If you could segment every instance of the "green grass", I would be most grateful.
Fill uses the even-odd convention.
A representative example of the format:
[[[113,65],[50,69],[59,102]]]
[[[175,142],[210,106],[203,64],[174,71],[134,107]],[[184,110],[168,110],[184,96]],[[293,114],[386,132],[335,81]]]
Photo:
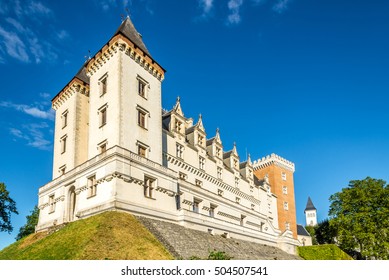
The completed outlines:
[[[126,260],[148,260],[173,259],[173,257],[153,235],[140,223],[130,214],[118,212],[107,212],[85,219],[73,222],[56,232],[50,235],[43,233],[36,233],[28,236],[14,243],[0,251],[0,259],[7,260],[77,260],[81,259],[88,260],[102,260],[106,259],[115,260],[121,259]]]
[[[350,256],[333,244],[328,244],[324,245],[318,245],[310,246],[298,247],[298,250],[299,256],[306,260],[353,260]]]

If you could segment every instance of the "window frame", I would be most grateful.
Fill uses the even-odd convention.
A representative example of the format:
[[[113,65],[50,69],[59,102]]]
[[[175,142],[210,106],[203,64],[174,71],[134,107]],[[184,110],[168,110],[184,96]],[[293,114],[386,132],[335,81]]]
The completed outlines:
[[[137,151],[139,156],[146,158],[148,158],[149,154],[149,146],[139,141],[136,143],[137,147]],[[141,153],[142,149],[144,152],[144,154]]]
[[[62,113],[61,118],[62,116],[62,129],[63,129],[67,126],[68,122],[68,115],[69,111],[67,110],[66,110]]]
[[[101,128],[107,124],[107,111],[108,105],[107,103],[105,104],[98,109],[99,119],[99,128]]]
[[[137,122],[138,126],[146,130],[148,130],[148,122],[149,112],[145,109],[141,107],[138,104],[137,109]]]
[[[99,87],[99,96],[101,97],[107,93],[108,83],[108,73],[106,73],[99,79],[98,83]]]
[[[65,135],[60,138],[61,148],[61,154],[62,154],[66,153],[67,147],[67,137],[68,137],[66,133]]]
[[[87,182],[88,196],[87,198],[95,197],[97,194],[97,185],[96,174],[90,175],[92,176],[87,177]]]
[[[144,196],[147,198],[154,199],[154,191],[156,182],[156,178],[150,177],[152,176],[145,175],[144,178],[144,185],[143,183],[144,189]]]
[[[137,79],[137,91],[138,95],[147,100],[148,96],[148,90],[150,86],[148,82],[140,76],[138,74]]]

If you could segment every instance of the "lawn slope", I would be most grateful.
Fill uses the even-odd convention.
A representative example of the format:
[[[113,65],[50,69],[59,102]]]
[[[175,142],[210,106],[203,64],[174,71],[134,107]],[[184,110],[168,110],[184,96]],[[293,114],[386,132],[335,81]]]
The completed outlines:
[[[323,245],[318,245],[310,246],[298,247],[298,250],[299,256],[306,260],[352,260],[352,258],[347,254],[335,245],[333,244],[327,244]]]
[[[130,214],[118,212],[107,212],[85,219],[76,221],[67,225],[58,231],[50,235],[46,233],[38,233],[30,235],[16,242],[0,251],[0,259],[7,260],[75,260],[79,259],[88,260],[102,260],[106,259],[113,260],[123,259],[134,260],[146,260],[173,259],[173,257],[163,246],[135,217]]]

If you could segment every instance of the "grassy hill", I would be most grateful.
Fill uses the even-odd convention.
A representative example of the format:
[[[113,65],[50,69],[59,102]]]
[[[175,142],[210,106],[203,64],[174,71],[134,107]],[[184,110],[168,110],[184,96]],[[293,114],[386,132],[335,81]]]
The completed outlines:
[[[353,260],[350,256],[333,244],[328,244],[324,245],[319,245],[311,246],[299,247],[298,250],[299,256],[306,260]]]
[[[118,212],[106,212],[101,214],[85,219],[74,222],[67,225],[58,231],[49,235],[46,233],[36,233],[28,236],[16,242],[0,251],[0,259],[7,260],[75,260],[79,259],[86,260],[97,260],[106,259],[115,260],[120,259],[141,260],[154,259],[152,260],[169,259],[174,258],[155,237],[138,221],[130,214]]]

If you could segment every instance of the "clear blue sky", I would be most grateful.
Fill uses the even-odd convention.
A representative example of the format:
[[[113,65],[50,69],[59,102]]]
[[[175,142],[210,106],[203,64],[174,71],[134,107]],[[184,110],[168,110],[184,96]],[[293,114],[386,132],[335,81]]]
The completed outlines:
[[[184,114],[196,120],[201,112],[208,138],[214,136],[217,127],[220,131],[225,150],[231,149],[235,140],[242,161],[246,159],[246,151],[255,159],[274,153],[296,163],[295,186],[298,223],[304,224],[304,209],[309,195],[318,210],[319,221],[327,217],[329,205],[329,196],[347,186],[350,180],[364,178],[368,176],[389,181],[389,1],[377,0],[198,0],[137,0],[117,1],[113,0],[55,1],[42,0],[8,1],[0,0],[0,145],[2,149],[0,165],[0,181],[6,184],[11,196],[16,202],[20,214],[12,216],[13,234],[0,233],[0,248],[12,243],[25,218],[37,203],[38,188],[50,181],[52,172],[53,114],[50,108],[50,101],[76,73],[88,55],[88,49],[93,56],[113,34],[119,26],[126,7],[151,54],[167,71],[163,87],[163,107],[169,109],[175,104],[176,96],[180,96]]]

